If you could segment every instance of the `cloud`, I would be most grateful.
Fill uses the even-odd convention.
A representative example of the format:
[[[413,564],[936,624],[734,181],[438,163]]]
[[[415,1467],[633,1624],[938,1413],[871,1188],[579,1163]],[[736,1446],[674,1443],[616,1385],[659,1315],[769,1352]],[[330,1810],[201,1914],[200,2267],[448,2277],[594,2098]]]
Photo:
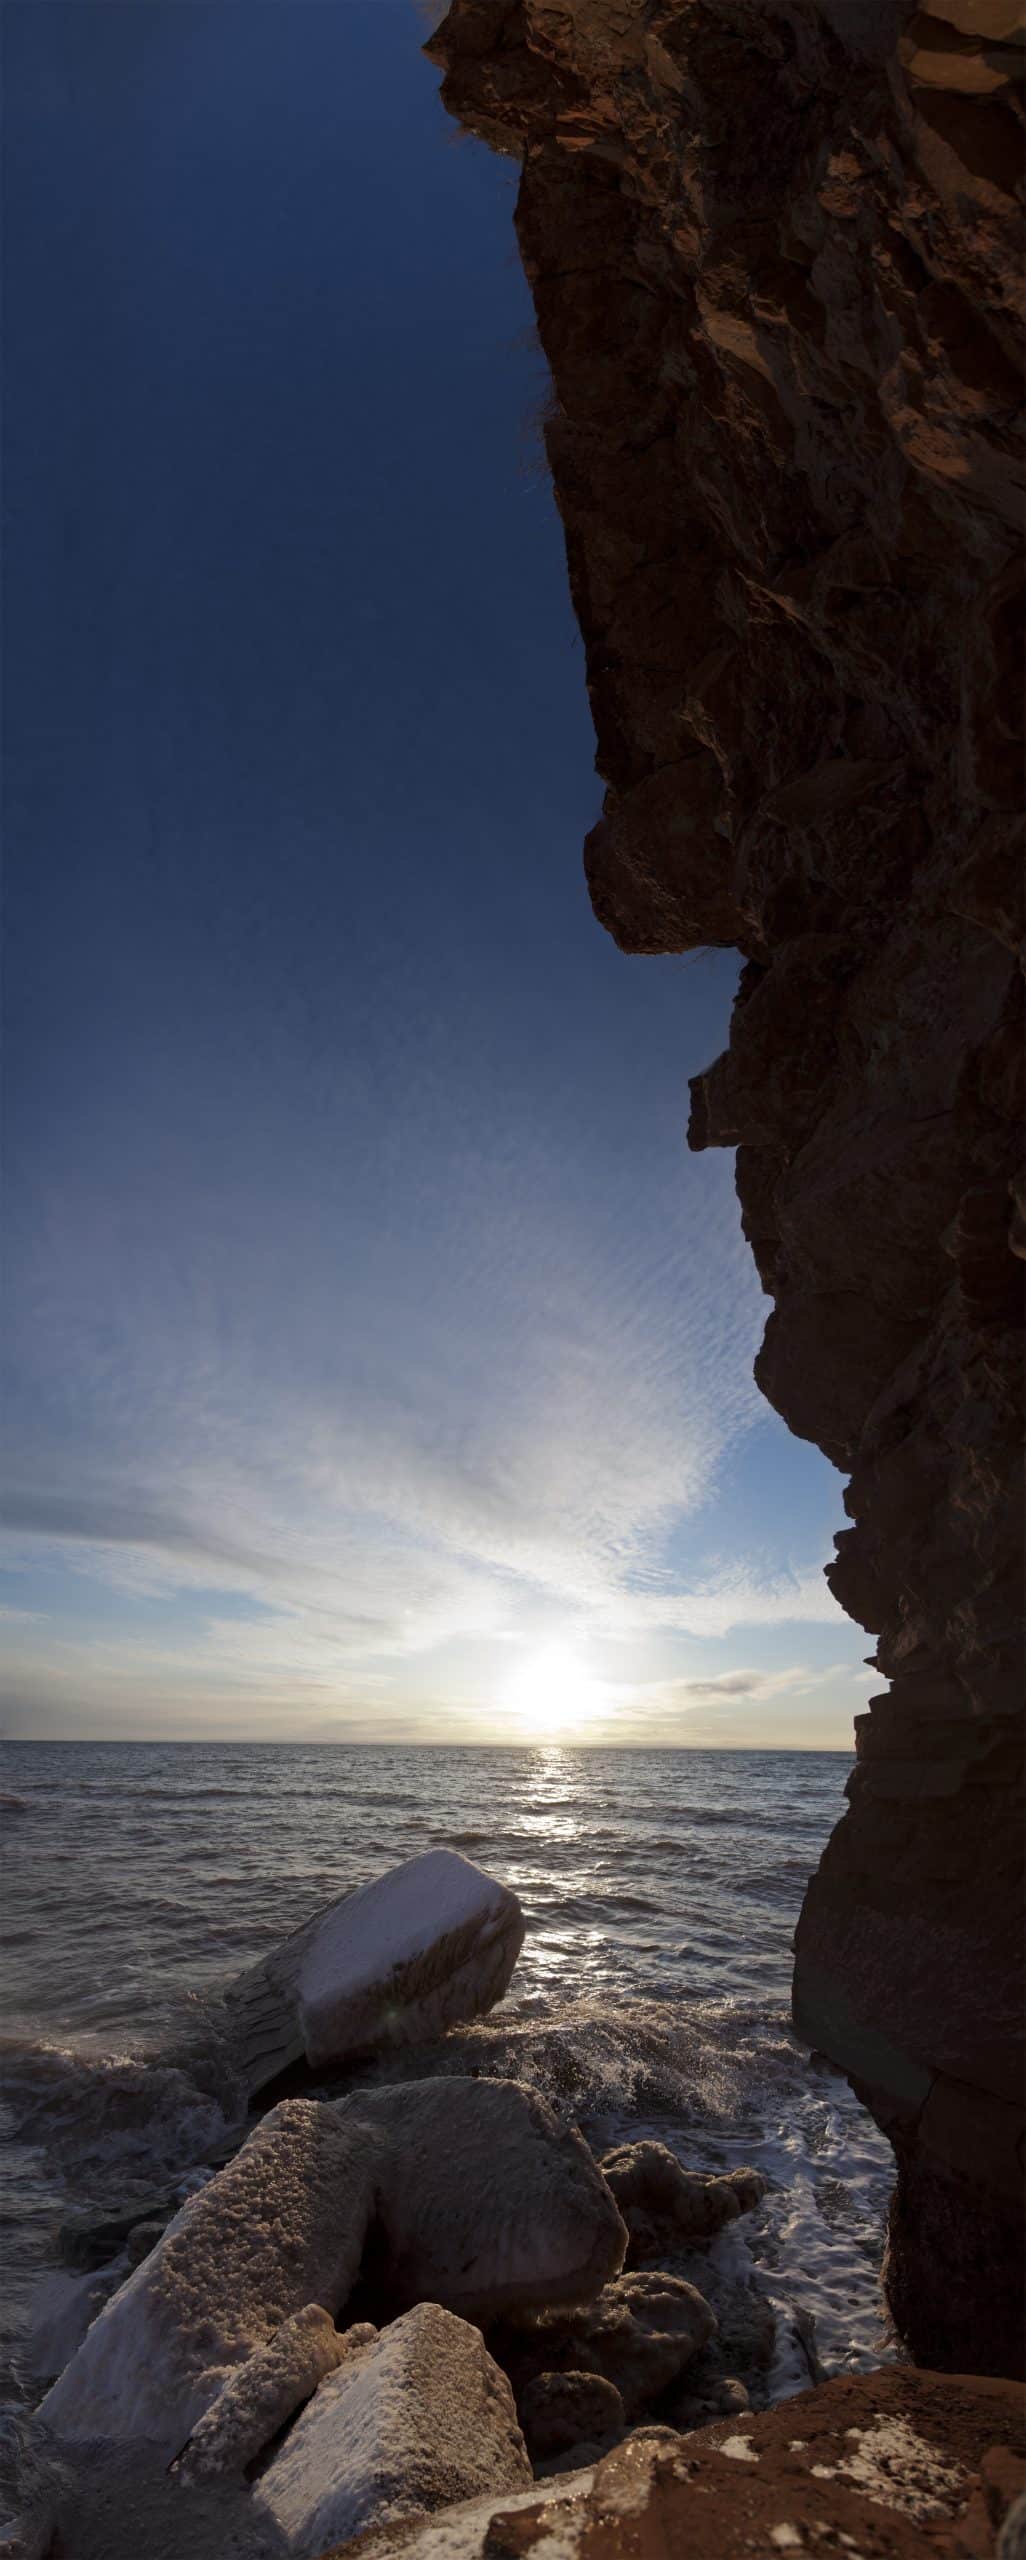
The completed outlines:
[[[527,1216],[517,1162],[466,1168],[465,1252],[454,1254],[451,1201],[441,1265],[409,1267],[390,1241],[373,1272],[338,1263],[338,1303],[323,1250],[312,1279],[295,1240],[273,1234],[229,1323],[188,1266],[139,1270],[90,1240],[88,1204],[75,1207],[79,1252],[61,1252],[61,1206],[46,1240],[49,1293],[39,1334],[54,1374],[27,1393],[2,1515],[33,1607],[33,1577],[58,1574],[65,1588],[57,1631],[72,1629],[81,1674],[192,1695],[318,1700],[354,1716],[368,1698],[456,1715],[504,1642],[583,1641],[607,1669],[624,1645],[641,1675],[665,1645],[718,1643],[738,1631],[839,1620],[816,1558],[731,1552],[717,1503],[720,1473],[763,1410],[750,1371],[763,1310],[727,1180],[705,1181],[700,1222],[664,1201],[665,1226],[626,1228],[605,1202],[569,1197],[565,1165],[534,1173],[547,1197]],[[101,1656],[72,1596],[75,1583],[121,1596],[108,1613],[120,1630]],[[695,1524],[687,1570],[674,1561],[686,1523]],[[150,1631],[131,1632],[148,1608]]]

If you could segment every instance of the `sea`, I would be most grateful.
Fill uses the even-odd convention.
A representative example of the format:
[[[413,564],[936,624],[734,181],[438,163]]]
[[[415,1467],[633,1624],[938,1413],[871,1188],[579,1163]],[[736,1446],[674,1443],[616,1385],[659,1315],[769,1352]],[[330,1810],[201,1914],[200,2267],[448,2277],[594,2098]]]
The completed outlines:
[[[531,2080],[595,2147],[653,2134],[699,2170],[753,2164],[770,2182],[762,2208],[723,2236],[773,2310],[776,2340],[767,2396],[807,2387],[812,2373],[860,2370],[896,2352],[880,2305],[879,2272],[892,2166],[890,2150],[839,2074],[797,2040],[788,2019],[792,1936],[806,1881],[844,1807],[845,1756],[812,1752],[140,1743],[7,1743],[0,1756],[4,2001],[0,2135],[0,2403],[30,2405],[42,2387],[31,2368],[33,2328],[62,2275],[62,2225],[201,2184],[243,2128],[240,2097],[217,2025],[219,1995],[229,1980],[332,1897],[433,1846],[459,1850],[516,1889],[527,1916],[527,1937],[508,1995],[486,2026],[456,2041],[455,2064]]]

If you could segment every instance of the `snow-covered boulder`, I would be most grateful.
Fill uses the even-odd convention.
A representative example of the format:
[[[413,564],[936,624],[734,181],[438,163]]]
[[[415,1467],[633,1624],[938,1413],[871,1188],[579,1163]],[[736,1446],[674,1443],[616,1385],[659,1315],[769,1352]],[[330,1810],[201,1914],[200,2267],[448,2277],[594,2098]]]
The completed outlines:
[[[170,2461],[182,2448],[231,2371],[268,2343],[289,2316],[316,2301],[329,2313],[343,2305],[355,2280],[373,2200],[373,2163],[359,2158],[359,2144],[335,2108],[297,2099],[273,2110],[223,2171],[187,2200],[156,2247],[100,2313],[39,2411],[57,2438],[146,2442]]]
[[[622,2263],[627,2234],[614,2201],[580,2136],[565,2129],[538,2093],[520,2084],[449,2077],[357,2093],[340,2102],[286,2101],[271,2111],[235,2158],[186,2204],[155,2248],[100,2314],[42,2405],[44,2422],[62,2439],[143,2440],[174,2460],[233,2372],[265,2348],[292,2315],[318,2303],[332,2317],[345,2310],[372,2227],[374,2272],[385,2312],[428,2299],[481,2321],[508,2309],[580,2304],[591,2299]]]
[[[31,2325],[20,2357],[25,2371],[39,2385],[56,2377],[75,2353],[96,2317],[120,2282],[124,2272],[124,2265],[117,2271],[105,2270],[76,2273],[60,2270],[45,2277],[33,2296]]]
[[[444,2077],[355,2094],[343,2104],[345,2119],[366,2129],[365,2140],[379,2156],[376,2277],[391,2309],[431,2299],[482,2325],[506,2312],[589,2303],[622,2264],[628,2234],[613,2199],[580,2134],[564,2126],[540,2093],[521,2082]]]
[[[229,2374],[215,2400],[200,2419],[175,2469],[181,2481],[192,2482],[242,2473],[347,2355],[359,2352],[378,2335],[369,2324],[360,2324],[344,2335],[337,2331],[329,2313],[318,2304],[309,2304],[289,2317],[266,2345]]]
[[[523,1915],[514,1893],[454,1851],[427,1852],[329,1905],[229,1988],[226,1999],[241,2070],[251,2095],[265,2087],[286,2067],[304,2057],[316,2069],[338,2064],[353,2054],[401,2045],[444,2032],[451,2024],[481,2015],[502,1998],[525,1935]]]
[[[429,2514],[485,2491],[515,2490],[530,2485],[532,2474],[507,2380],[488,2354],[479,2332],[433,2302],[412,2309],[324,2380],[254,2489],[254,2503],[276,2523],[294,2560],[310,2560],[367,2529]]]

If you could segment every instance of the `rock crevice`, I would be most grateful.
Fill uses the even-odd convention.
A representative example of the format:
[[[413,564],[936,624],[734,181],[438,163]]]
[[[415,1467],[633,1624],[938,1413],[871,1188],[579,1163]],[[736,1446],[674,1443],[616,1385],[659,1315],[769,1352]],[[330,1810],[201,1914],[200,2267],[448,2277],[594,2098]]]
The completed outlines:
[[[745,957],[727,1053],[694,1083],[690,1143],[735,1146],[742,1221],[773,1306],[756,1370],[765,1394],[849,1476],[831,1587],[875,1642],[874,1662],[890,1685],[859,1721],[848,1809],[807,1892],[796,1943],[795,2015],[802,2032],[848,2072],[894,2143],[898,2169],[889,2258],[890,2301],[916,2356],[938,2368],[1007,2372],[1021,2364],[1022,1551],[1019,1506],[1022,1391],[1021,691],[1018,672],[1022,468],[1019,315],[1023,10],[1010,0],[717,0],[457,0],[431,41],[446,104],[468,129],[522,161],[516,228],[554,387],[546,438],[586,662],[606,803],[584,851],[594,911],[629,953],[736,946]]]

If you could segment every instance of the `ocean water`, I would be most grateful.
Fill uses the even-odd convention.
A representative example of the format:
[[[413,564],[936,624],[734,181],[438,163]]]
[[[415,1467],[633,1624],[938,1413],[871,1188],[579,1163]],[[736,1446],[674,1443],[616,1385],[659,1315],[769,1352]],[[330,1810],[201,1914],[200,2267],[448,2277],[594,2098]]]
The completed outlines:
[[[777,2321],[770,2396],[808,2384],[810,2339],[826,2372],[867,2367],[891,2351],[877,2284],[892,2160],[888,2147],[835,2071],[800,2046],[789,2025],[790,1947],[805,1883],[842,1808],[847,1761],[838,1754],[138,1744],[4,1744],[2,1836],[5,1958],[0,2166],[0,2400],[38,2397],[25,2345],[59,2261],[58,2230],[69,2215],[195,2186],[242,2120],[217,2017],[218,1990],[326,1900],[429,1846],[457,1848],[512,1884],[526,1908],[528,1936],[509,1994],[489,2023],[455,2037],[434,2061],[532,2079],[596,2147],[653,2132],[695,2168],[754,2164],[771,2182],[763,2208],[715,2244],[764,2291]]]

